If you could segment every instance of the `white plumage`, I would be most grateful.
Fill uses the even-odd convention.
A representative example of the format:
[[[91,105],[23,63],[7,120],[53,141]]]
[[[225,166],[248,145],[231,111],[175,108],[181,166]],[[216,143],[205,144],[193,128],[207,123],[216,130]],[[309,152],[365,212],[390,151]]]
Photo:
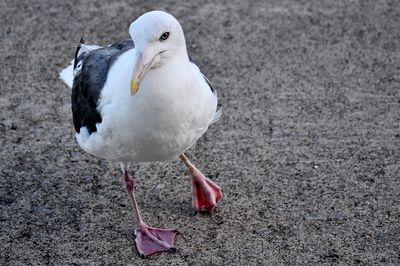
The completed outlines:
[[[88,130],[84,127],[75,135],[80,146],[87,152],[99,157],[111,160],[125,162],[161,161],[177,159],[181,154],[193,145],[216,119],[220,115],[216,113],[217,103],[217,95],[211,91],[204,77],[196,65],[189,61],[186,53],[169,58],[160,66],[148,72],[141,83],[139,92],[132,97],[129,88],[132,75],[132,70],[138,57],[136,47],[120,55],[109,71],[105,85],[102,90],[97,109],[101,115],[103,121],[96,125],[97,131],[89,135]],[[60,74],[61,79],[71,88],[74,76],[72,62],[70,66],[64,69]],[[83,45],[81,52],[95,50],[102,47],[93,45]]]
[[[182,28],[176,19],[165,12],[155,11],[144,14],[132,23],[129,30],[132,40],[118,43],[105,47],[94,45],[84,45],[82,41],[70,66],[60,72],[60,79],[72,89],[72,110],[77,142],[87,152],[105,159],[122,162],[126,188],[136,217],[136,246],[141,256],[147,256],[157,252],[174,251],[174,242],[177,231],[173,229],[162,229],[150,227],[143,222],[134,193],[134,180],[128,170],[128,162],[162,161],[180,158],[186,165],[192,178],[193,206],[196,210],[205,210],[211,212],[222,198],[221,189],[197,169],[184,154],[201,136],[213,122],[217,121],[220,115],[217,111],[217,95],[206,78],[200,71],[198,67],[189,60]]]

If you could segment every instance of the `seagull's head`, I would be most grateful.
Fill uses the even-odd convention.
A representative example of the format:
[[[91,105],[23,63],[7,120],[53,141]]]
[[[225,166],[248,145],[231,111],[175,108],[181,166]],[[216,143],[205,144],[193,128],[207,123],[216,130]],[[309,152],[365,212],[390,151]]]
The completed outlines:
[[[186,48],[185,40],[182,28],[177,20],[171,15],[162,11],[152,11],[142,15],[130,25],[129,32],[135,45],[136,55],[132,78],[130,84],[131,94],[133,95],[138,91],[140,83],[149,70],[162,66],[172,58],[188,58]]]

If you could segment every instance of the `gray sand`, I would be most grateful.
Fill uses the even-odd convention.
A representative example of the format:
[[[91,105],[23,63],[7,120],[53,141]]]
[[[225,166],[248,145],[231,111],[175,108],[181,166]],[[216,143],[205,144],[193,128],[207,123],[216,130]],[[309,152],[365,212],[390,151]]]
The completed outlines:
[[[250,1],[220,1],[214,4],[203,1],[188,1],[184,3],[151,1],[56,1],[0,0],[0,162],[0,265],[231,265],[282,264],[400,264],[400,75],[400,5],[398,1]],[[138,201],[146,223],[155,226],[177,228],[180,232],[176,242],[177,252],[160,254],[141,260],[134,246],[134,221],[118,165],[98,159],[83,152],[75,142],[70,109],[70,90],[58,80],[58,72],[72,59],[76,44],[83,34],[88,42],[106,45],[113,41],[128,38],[127,30],[131,20],[151,9],[164,9],[176,16],[183,25],[189,52],[217,89],[224,112],[221,121],[213,126],[187,154],[194,163],[223,188],[224,198],[214,214],[195,214],[191,208],[190,179],[182,162],[140,164],[133,167],[137,180]]]

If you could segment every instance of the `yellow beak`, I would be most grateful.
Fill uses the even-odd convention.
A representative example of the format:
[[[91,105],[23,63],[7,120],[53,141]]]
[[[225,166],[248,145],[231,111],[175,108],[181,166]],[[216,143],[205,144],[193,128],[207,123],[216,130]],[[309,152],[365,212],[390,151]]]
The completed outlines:
[[[156,56],[152,56],[150,53],[150,56],[143,56],[143,54],[142,53],[138,53],[135,64],[133,69],[132,76],[130,83],[130,91],[132,96],[134,96],[138,91],[140,86],[139,86],[147,72],[150,70],[154,62],[154,60]],[[143,62],[143,58],[147,59],[147,61]]]
[[[139,53],[137,59],[136,57],[136,62],[134,66],[132,75],[130,83],[130,91],[132,96],[133,96],[138,92],[139,88],[139,84],[141,81],[145,73],[144,72],[144,66],[141,53]]]
[[[130,91],[132,96],[136,94],[139,88],[139,83],[137,79],[135,79],[137,78],[133,76],[130,83]]]

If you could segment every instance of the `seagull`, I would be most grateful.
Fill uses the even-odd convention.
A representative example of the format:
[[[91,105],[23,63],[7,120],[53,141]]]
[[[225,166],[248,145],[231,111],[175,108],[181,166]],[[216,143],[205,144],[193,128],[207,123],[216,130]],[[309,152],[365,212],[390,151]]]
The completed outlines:
[[[96,45],[88,45],[81,39],[71,64],[60,72],[61,80],[72,89],[72,113],[77,142],[82,149],[95,156],[112,161],[120,162],[124,177],[125,187],[133,209],[136,222],[136,246],[140,256],[144,257],[160,252],[177,250],[174,246],[177,229],[162,229],[148,226],[142,219],[135,195],[135,180],[129,169],[130,163],[181,160],[185,164],[192,179],[192,206],[197,211],[212,212],[222,197],[221,188],[202,173],[188,158],[185,153],[205,132],[209,126],[219,119],[221,112],[217,108],[217,93],[208,80],[188,57],[184,35],[181,25],[172,15],[162,11],[151,11],[140,16],[129,27],[130,39],[104,47]]]

